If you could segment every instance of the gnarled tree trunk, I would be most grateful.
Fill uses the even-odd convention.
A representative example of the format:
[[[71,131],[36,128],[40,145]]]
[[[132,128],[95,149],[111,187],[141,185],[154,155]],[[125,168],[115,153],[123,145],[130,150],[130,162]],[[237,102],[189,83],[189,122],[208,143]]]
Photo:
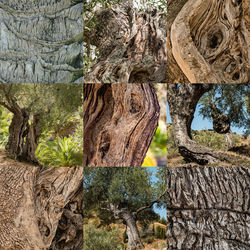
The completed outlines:
[[[160,109],[154,87],[150,84],[84,84],[84,166],[141,166],[156,129]]]
[[[128,208],[120,208],[119,210],[118,206],[111,204],[110,205],[110,209],[116,219],[122,219],[124,224],[126,225],[126,231],[128,238],[128,249],[130,250],[134,250],[144,248],[144,246],[141,241],[140,238],[139,232],[136,223],[136,213],[134,213],[130,212]]]
[[[173,131],[175,142],[179,149],[180,153],[186,160],[195,162],[199,164],[204,165],[209,163],[213,163],[221,161],[237,162],[237,158],[223,153],[217,152],[211,148],[200,145],[192,139],[191,134],[191,124],[194,117],[195,109],[199,100],[203,94],[212,89],[213,85],[211,84],[168,84],[167,98],[169,106],[171,118],[173,126]]]
[[[14,162],[9,166],[0,165],[0,249],[30,250],[35,249],[82,249],[83,244],[82,239],[82,188],[83,168],[69,168],[65,167],[55,168],[41,168]]]
[[[83,40],[82,34],[83,26],[82,21],[83,5],[82,1],[76,0],[61,0],[63,1],[51,0],[37,1],[31,0],[24,1],[14,0],[1,0],[0,5],[0,83],[49,83],[82,82],[82,65],[81,44]]]
[[[250,248],[249,239],[249,225],[250,221],[249,206],[250,169],[242,167],[177,167],[167,168],[167,184],[168,188],[167,195],[167,249],[171,250],[176,249],[202,249],[229,250],[233,249],[240,250],[246,250]]]
[[[128,0],[112,8],[101,10],[96,17],[96,24],[93,30],[84,32],[84,40],[97,47],[101,56],[98,61],[84,78],[85,83],[113,83],[117,82],[124,83],[147,83],[166,82],[166,38],[165,28],[166,19],[163,13],[159,13],[156,9],[147,11],[143,13],[137,13],[133,6],[128,4]]]
[[[30,116],[29,112],[24,108],[20,108],[17,104],[13,102],[11,108],[10,106],[10,110],[13,114],[13,118],[9,127],[9,136],[8,141],[6,145],[6,150],[16,159],[22,160],[35,163],[39,163],[38,162],[35,155],[35,151],[37,147],[39,138],[41,132],[39,128],[39,116],[35,115]],[[32,117],[31,124],[28,123]]]
[[[248,17],[249,7],[248,9],[249,2],[246,0],[240,1],[224,0],[220,1],[214,0],[205,1],[199,0],[191,0],[187,1],[181,1],[179,8],[175,9],[177,13],[173,13],[168,8],[170,19],[171,27],[168,28],[170,59],[173,54],[174,59],[170,63],[177,63],[181,70],[191,83],[249,83],[249,22]],[[174,69],[174,78],[178,79],[178,72],[172,65],[169,70]],[[170,7],[174,5],[173,1],[169,1]]]

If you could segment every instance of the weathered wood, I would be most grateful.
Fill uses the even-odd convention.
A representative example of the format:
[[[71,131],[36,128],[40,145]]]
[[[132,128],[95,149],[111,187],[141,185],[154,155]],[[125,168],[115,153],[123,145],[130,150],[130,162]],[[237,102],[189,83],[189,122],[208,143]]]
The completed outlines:
[[[219,1],[215,0],[201,1],[203,0],[190,0],[188,1],[181,1],[177,7],[171,0],[169,5],[175,7],[168,9],[169,20],[171,24],[171,32],[168,27],[169,57],[169,75],[173,81],[180,79],[179,74],[179,68],[189,80],[181,79],[183,84],[184,82],[199,83],[249,83],[249,14],[249,1],[245,0],[241,1],[223,0]],[[172,15],[171,11],[175,11]]]
[[[69,168],[65,167],[55,168],[43,168],[17,163],[12,165],[8,166],[0,164],[0,249],[23,249],[27,250],[36,249],[50,249],[53,245],[53,249],[68,249],[68,245],[79,246],[73,249],[82,249],[82,190],[83,168]],[[77,217],[77,223],[72,223],[75,217]],[[63,221],[64,216],[69,219]],[[70,234],[73,230],[76,234]]]
[[[163,14],[156,10],[149,10],[143,13],[139,13],[130,5],[123,3],[108,9],[101,10],[96,16],[96,25],[91,31],[84,33],[85,41],[97,47],[100,54],[98,62],[93,66],[88,74],[84,78],[85,83],[113,83],[117,82],[124,83],[147,83],[166,82],[166,19]]]
[[[83,38],[82,34],[83,26],[82,17],[83,9],[83,5],[82,1],[66,0],[59,1],[55,0],[34,1],[34,0],[21,1],[17,0],[2,0],[0,4],[0,83],[29,83],[80,82],[82,81],[82,66],[81,45]]]
[[[84,166],[141,166],[156,129],[159,116],[160,109],[154,87],[150,84],[84,84]]]
[[[167,168],[167,185],[168,189],[167,194],[167,249],[171,250],[176,249],[202,249],[229,250],[233,249],[240,250],[246,250],[250,248],[249,240],[250,230],[250,210],[249,205],[250,181],[250,169],[242,167],[193,167],[179,167]]]
[[[207,92],[213,88],[213,84],[182,84],[178,85],[174,84],[168,84],[168,89],[167,96],[173,128],[174,140],[179,149],[180,154],[188,161],[196,162],[197,163],[203,165],[217,162],[224,161],[236,164],[240,161],[240,157],[237,157],[220,152],[218,152],[208,147],[200,145],[192,139],[191,132],[191,124],[194,117],[194,113],[198,102],[202,95]]]

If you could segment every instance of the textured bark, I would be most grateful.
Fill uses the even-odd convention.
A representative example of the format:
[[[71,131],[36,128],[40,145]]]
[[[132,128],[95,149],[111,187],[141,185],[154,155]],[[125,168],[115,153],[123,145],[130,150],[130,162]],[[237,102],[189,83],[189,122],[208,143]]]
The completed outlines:
[[[54,0],[29,0],[25,1],[11,0],[2,0],[0,4],[0,83],[29,83],[82,82],[82,58],[81,54],[82,32],[83,26],[82,22],[83,2],[76,0],[64,0],[60,1]]]
[[[110,209],[116,219],[122,219],[124,224],[126,225],[126,231],[128,238],[128,249],[131,250],[141,249],[145,247],[144,246],[141,241],[140,238],[138,229],[136,223],[136,213],[131,213],[128,208],[120,208],[119,210],[118,206],[116,206],[112,204],[110,204]]]
[[[169,76],[173,79],[180,79],[178,70],[181,70],[191,83],[249,83],[249,4],[248,0],[239,1],[233,0],[221,0],[223,1],[211,0],[206,1],[198,0],[191,0],[187,1],[181,1],[178,7],[171,9],[177,11],[172,14],[168,8],[170,23],[173,22],[168,30],[168,38],[170,54],[169,53],[170,64],[177,62],[179,68],[171,64]],[[169,6],[174,5],[173,1],[170,1]],[[182,83],[187,82],[182,78]]]
[[[82,212],[81,208],[82,204],[82,183],[83,173],[82,168],[52,168],[44,169],[28,165],[15,163],[10,166],[0,165],[0,249],[24,250],[39,249],[82,249]],[[70,234],[68,228],[71,228],[71,232],[75,230],[76,234]],[[65,221],[64,216],[71,219]],[[72,212],[72,215],[65,215]],[[78,223],[71,223],[75,220]],[[70,248],[69,244],[74,247]],[[61,225],[65,225],[64,229]],[[63,241],[63,234],[65,239]],[[73,219],[77,217],[77,220]]]
[[[163,15],[155,10],[149,10],[143,13],[139,13],[130,5],[127,3],[108,9],[102,10],[96,15],[96,25],[91,31],[84,34],[85,41],[97,47],[101,56],[98,61],[84,78],[85,83],[113,83],[117,82],[124,83],[145,83],[166,82],[166,20]]]
[[[141,166],[156,129],[160,110],[155,90],[151,84],[84,84],[84,166]]]
[[[11,123],[9,127],[9,135],[8,142],[6,145],[6,150],[16,159],[22,160],[35,163],[39,163],[38,162],[35,155],[35,151],[37,147],[39,138],[41,132],[39,128],[39,118],[37,115],[33,115],[31,124],[29,124],[30,116],[28,111],[24,108],[20,108],[17,104],[13,102],[11,107],[8,109],[13,113],[13,117]]]
[[[238,161],[237,157],[231,156],[224,153],[217,152],[210,148],[200,145],[192,139],[191,134],[191,124],[194,117],[195,109],[199,100],[203,94],[212,89],[213,85],[211,84],[183,84],[179,85],[173,84],[168,84],[168,89],[167,98],[169,106],[171,118],[173,126],[173,131],[175,142],[179,149],[180,154],[187,160],[195,162],[199,164],[204,165],[210,163],[214,163],[219,161],[236,162]]]
[[[167,195],[167,219],[168,223],[167,232],[167,249],[171,250],[176,249],[202,249],[229,250],[233,249],[240,250],[246,250],[250,248],[249,239],[250,231],[249,227],[250,223],[249,203],[250,183],[250,169],[242,167],[175,167],[173,168],[167,168],[167,183],[168,188]]]

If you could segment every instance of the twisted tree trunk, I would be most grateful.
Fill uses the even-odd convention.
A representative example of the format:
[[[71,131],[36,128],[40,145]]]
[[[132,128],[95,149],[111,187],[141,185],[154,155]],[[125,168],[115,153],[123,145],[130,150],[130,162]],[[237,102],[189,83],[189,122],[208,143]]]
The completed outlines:
[[[0,164],[0,249],[7,249],[24,250],[39,249],[82,249],[82,184],[83,172],[82,168],[68,168],[64,167],[56,168],[41,168],[14,162],[9,166]]]
[[[9,136],[8,141],[6,145],[6,150],[16,159],[23,160],[29,162],[38,163],[36,158],[35,153],[38,143],[39,137],[41,133],[39,126],[39,117],[36,115],[32,115],[31,125],[29,122],[31,117],[29,113],[26,108],[21,108],[14,102],[12,102],[12,106],[8,109],[13,113],[13,117],[9,129]]]
[[[208,147],[203,146],[192,140],[191,131],[191,124],[194,117],[194,113],[198,102],[202,95],[212,89],[213,85],[211,84],[182,84],[178,85],[174,84],[168,84],[168,89],[167,96],[173,128],[173,131],[175,142],[179,149],[180,154],[188,161],[195,162],[199,164],[204,165],[209,163],[213,163],[221,161],[226,161],[232,163],[236,163],[240,160],[239,156],[238,158],[224,153],[218,152]]]
[[[155,10],[149,10],[143,13],[138,13],[128,1],[111,8],[100,11],[96,16],[96,23],[93,30],[84,32],[84,40],[89,43],[97,47],[100,55],[98,62],[92,68],[88,74],[84,78],[85,83],[113,83],[117,82],[124,83],[145,83],[166,82],[166,45],[165,20],[164,13],[160,13]]]
[[[168,223],[167,232],[167,249],[171,250],[176,249],[202,249],[229,250],[233,249],[240,250],[246,250],[250,248],[249,239],[249,223],[250,219],[249,206],[250,169],[242,167],[181,167],[167,168],[168,191],[167,192],[167,219]]]
[[[168,22],[168,45],[169,71],[168,75],[174,83],[177,81],[183,83],[187,82],[196,83],[249,83],[249,20],[248,16],[249,8],[248,9],[249,2],[246,0],[241,1],[223,0],[219,1],[215,0],[204,1],[200,0],[195,0],[174,1],[170,0],[168,3],[168,11],[169,15]],[[185,77],[179,77],[180,70],[185,75]]]
[[[82,65],[81,44],[83,40],[82,33],[83,26],[82,22],[83,2],[78,0],[64,0],[60,1],[54,0],[35,1],[31,0],[24,1],[12,0],[2,0],[0,4],[0,83],[35,83],[82,82]]]
[[[159,116],[160,109],[154,87],[150,84],[84,84],[84,166],[141,166],[156,129]]]

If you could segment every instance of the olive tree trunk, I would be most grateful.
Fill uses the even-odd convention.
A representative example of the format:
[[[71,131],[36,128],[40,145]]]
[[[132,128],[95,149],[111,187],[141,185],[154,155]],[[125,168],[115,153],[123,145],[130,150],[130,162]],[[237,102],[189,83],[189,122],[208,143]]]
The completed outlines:
[[[157,124],[159,117],[160,109],[154,87],[150,84],[84,84],[84,166],[141,166],[156,130]]]
[[[173,128],[173,131],[175,142],[178,147],[180,154],[188,161],[195,162],[202,165],[213,163],[221,161],[233,162],[237,162],[238,159],[236,157],[228,155],[224,153],[217,152],[211,148],[199,145],[196,141],[192,140],[191,131],[191,124],[194,117],[194,113],[198,102],[202,95],[207,92],[213,88],[213,84],[168,84],[168,89],[167,96]]]
[[[238,250],[246,250],[250,248],[249,239],[249,229],[250,217],[249,213],[250,173],[250,169],[246,167],[192,167],[175,167],[167,168],[167,225],[167,249],[171,250],[176,249],[200,249],[229,250],[233,249]]]
[[[82,60],[81,49],[83,38],[82,34],[83,26],[82,16],[83,12],[83,2],[79,0],[46,0],[42,1],[36,0],[28,0],[24,1],[14,0],[1,0],[0,5],[0,83],[51,83],[82,82]]]
[[[21,164],[13,161],[12,165],[7,166],[0,163],[0,249],[26,250],[37,249],[82,249],[83,244],[82,239],[82,219],[83,215],[82,210],[82,188],[83,168],[69,168],[65,167],[55,168],[44,168]]]
[[[85,83],[113,83],[117,82],[124,83],[147,83],[166,82],[166,20],[164,13],[160,13],[155,9],[148,10],[142,13],[138,13],[128,1],[123,2],[108,9],[101,10],[96,16],[96,20],[95,27],[89,31],[87,29],[84,34],[84,41],[89,44],[96,46],[99,52],[100,57],[95,65],[93,66],[88,74],[84,76]]]
[[[249,2],[246,0],[241,1],[223,0],[222,1],[212,0],[205,1],[201,0],[186,0],[180,1],[168,0],[168,7],[167,31],[168,41],[168,78],[169,82],[192,83],[249,83],[249,22],[248,18],[249,8],[248,9]]]
[[[6,150],[16,159],[17,159],[34,163],[38,163],[35,154],[41,132],[39,125],[39,117],[36,115],[30,115],[26,108],[20,108],[16,103],[12,102],[12,106],[8,109],[13,113],[13,117],[9,129],[9,136],[8,141],[6,145]]]
[[[126,231],[128,238],[128,249],[131,250],[141,249],[145,247],[141,241],[138,229],[136,223],[136,213],[134,213],[130,212],[128,208],[123,208],[119,209],[118,206],[111,204],[110,205],[110,209],[116,219],[122,219],[124,224],[126,225]]]

